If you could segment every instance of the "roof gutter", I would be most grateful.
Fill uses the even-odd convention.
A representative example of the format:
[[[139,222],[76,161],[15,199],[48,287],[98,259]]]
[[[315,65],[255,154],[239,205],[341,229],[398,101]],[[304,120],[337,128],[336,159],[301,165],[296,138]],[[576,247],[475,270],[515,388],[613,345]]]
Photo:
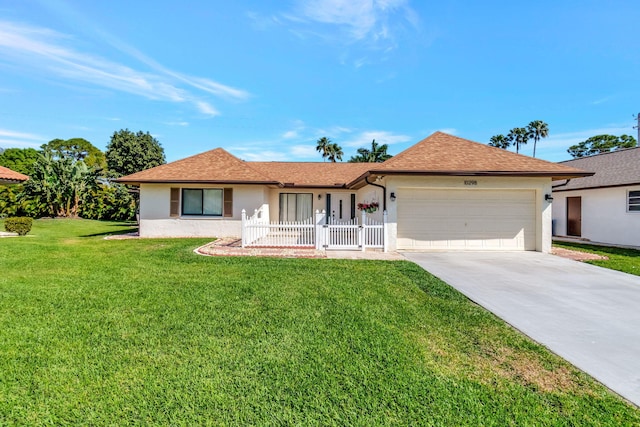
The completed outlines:
[[[387,210],[387,205],[386,207],[387,202],[386,193],[386,187],[382,185],[370,182],[368,179],[368,176],[365,177],[365,182],[370,185],[378,187],[383,189],[383,212],[386,212]]]

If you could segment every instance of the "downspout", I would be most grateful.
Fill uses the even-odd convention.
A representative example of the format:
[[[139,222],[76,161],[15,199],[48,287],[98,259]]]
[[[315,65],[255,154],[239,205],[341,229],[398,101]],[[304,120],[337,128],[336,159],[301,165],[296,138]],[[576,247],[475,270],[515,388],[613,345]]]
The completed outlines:
[[[366,178],[365,176],[365,182],[370,185],[378,187],[383,189],[383,212],[386,212],[387,208],[386,207],[387,202],[386,195],[386,188],[385,186],[370,182],[368,179],[368,175]]]

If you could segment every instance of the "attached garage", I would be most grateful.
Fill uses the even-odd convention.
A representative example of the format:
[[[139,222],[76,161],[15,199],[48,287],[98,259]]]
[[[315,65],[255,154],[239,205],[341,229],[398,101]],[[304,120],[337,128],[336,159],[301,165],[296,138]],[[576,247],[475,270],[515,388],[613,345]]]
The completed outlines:
[[[480,189],[469,190],[454,189],[398,188],[397,215],[397,249],[410,250],[536,250],[536,190]]]

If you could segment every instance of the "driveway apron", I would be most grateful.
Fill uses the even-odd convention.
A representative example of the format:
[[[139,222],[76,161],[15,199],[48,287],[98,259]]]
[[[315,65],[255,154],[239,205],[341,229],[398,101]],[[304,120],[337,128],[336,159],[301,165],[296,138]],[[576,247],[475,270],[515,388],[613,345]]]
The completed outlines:
[[[414,253],[406,252],[404,256],[460,291],[473,301],[484,307],[527,335],[570,362],[628,400],[640,406],[640,276],[635,276],[551,255],[534,252],[446,252]]]

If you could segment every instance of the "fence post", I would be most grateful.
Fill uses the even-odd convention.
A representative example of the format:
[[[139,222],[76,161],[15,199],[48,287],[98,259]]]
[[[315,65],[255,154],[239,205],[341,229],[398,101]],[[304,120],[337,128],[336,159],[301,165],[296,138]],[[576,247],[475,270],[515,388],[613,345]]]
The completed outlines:
[[[361,210],[361,222],[359,230],[359,242],[358,242],[362,252],[366,251],[365,250],[367,233],[366,234],[367,219],[365,210]]]
[[[388,252],[388,214],[386,210],[383,213],[383,252]]]
[[[246,222],[246,213],[245,209],[242,209],[241,214],[241,240],[242,244],[241,245],[243,249],[245,247],[246,231],[246,226],[245,228]]]
[[[316,250],[324,250],[324,236],[322,232],[323,230],[323,226],[326,221],[326,214],[325,210],[320,211],[316,210],[315,213],[315,246]]]

